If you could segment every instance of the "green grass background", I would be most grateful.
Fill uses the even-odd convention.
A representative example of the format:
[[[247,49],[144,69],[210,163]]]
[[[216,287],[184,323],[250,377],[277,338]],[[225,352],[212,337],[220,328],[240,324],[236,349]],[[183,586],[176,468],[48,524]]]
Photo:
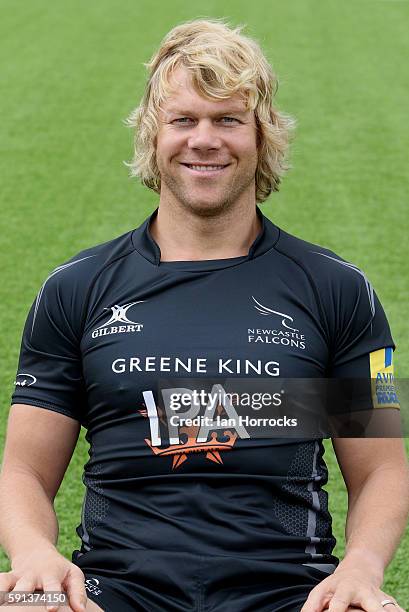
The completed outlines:
[[[178,22],[199,17],[228,17],[232,24],[248,23],[247,32],[260,42],[279,76],[278,105],[299,120],[292,152],[293,168],[284,180],[280,193],[273,195],[262,209],[279,226],[305,239],[326,246],[365,270],[384,305],[397,346],[397,376],[409,377],[408,330],[408,170],[409,129],[408,114],[409,1],[403,0],[273,0],[210,2],[107,0],[31,0],[27,2],[0,0],[0,107],[1,193],[0,373],[1,389],[0,444],[2,448],[23,323],[37,291],[49,272],[81,249],[108,240],[140,224],[157,203],[157,197],[129,178],[123,160],[131,159],[133,134],[122,123],[142,94],[146,74],[141,62],[147,61],[165,33]],[[83,433],[55,503],[60,523],[59,549],[68,557],[79,542],[74,530],[79,521],[83,492],[80,473],[88,456]],[[337,541],[336,554],[343,555],[346,493],[330,444],[326,447],[331,478],[328,487]],[[395,595],[402,605],[409,606],[409,531],[386,573],[384,589]],[[9,568],[5,555],[0,551],[0,572]]]

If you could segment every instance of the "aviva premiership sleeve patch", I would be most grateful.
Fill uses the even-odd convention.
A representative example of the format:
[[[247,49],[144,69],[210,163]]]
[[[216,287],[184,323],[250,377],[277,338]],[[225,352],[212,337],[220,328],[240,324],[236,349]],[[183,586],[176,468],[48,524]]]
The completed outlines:
[[[393,350],[390,346],[370,353],[370,369],[371,377],[372,399],[374,408],[400,408],[396,392],[394,380],[393,359]]]

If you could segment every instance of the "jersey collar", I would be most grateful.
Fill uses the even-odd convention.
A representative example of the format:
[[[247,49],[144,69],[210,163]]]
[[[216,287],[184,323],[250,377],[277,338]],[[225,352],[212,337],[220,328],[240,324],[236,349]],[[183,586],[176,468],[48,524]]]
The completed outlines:
[[[149,229],[152,222],[157,215],[158,211],[158,206],[149,217],[136,229],[132,232],[132,240],[135,250],[143,257],[155,266],[161,265],[161,254],[159,246],[153,238]],[[267,252],[274,246],[278,239],[280,230],[263,214],[258,206],[256,206],[257,215],[261,223],[261,230],[252,244],[249,250],[248,255],[241,258],[231,258],[234,259],[241,259],[244,261],[248,261],[260,256]],[[223,260],[206,260],[209,261],[222,261],[227,262],[230,260],[227,259]],[[171,263],[175,262],[162,262],[162,264]]]

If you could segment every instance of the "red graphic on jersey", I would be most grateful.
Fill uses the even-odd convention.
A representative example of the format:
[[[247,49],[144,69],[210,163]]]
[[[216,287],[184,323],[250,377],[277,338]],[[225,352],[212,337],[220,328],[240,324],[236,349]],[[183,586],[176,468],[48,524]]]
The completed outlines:
[[[217,440],[217,432],[211,432],[211,439],[206,442],[197,442],[197,436],[200,428],[198,425],[189,427],[185,426],[179,428],[180,434],[187,434],[187,440],[178,444],[169,445],[165,450],[153,445],[150,439],[145,439],[145,441],[151,449],[154,454],[158,456],[173,456],[172,470],[178,468],[187,460],[189,453],[206,452],[205,458],[223,465],[223,461],[220,455],[220,451],[224,452],[233,449],[238,434],[228,430],[223,432],[223,435],[229,439],[223,442]],[[159,422],[166,423],[163,411],[159,409]],[[149,417],[146,409],[137,411],[145,417]],[[216,409],[220,415],[224,408],[219,404]]]

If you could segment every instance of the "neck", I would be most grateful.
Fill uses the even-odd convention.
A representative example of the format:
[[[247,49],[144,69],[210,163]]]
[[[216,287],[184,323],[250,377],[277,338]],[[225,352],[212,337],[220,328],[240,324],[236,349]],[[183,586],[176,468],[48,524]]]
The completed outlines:
[[[232,207],[212,217],[201,216],[178,206],[170,206],[160,203],[157,216],[152,222],[150,228],[151,235],[160,248],[161,254],[161,261],[188,261],[232,258],[247,255],[252,244],[261,230],[261,223],[257,215],[255,202],[253,206]]]

